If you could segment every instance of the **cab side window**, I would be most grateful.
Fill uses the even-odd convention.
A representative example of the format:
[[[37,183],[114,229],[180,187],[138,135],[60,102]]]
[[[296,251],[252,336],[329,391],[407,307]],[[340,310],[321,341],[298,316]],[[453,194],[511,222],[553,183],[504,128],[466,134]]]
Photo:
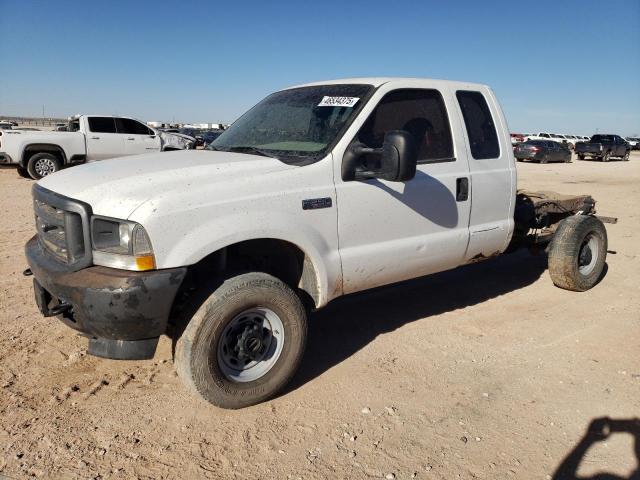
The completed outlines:
[[[431,163],[445,161],[454,161],[453,154],[453,146],[449,121],[442,95],[436,90],[408,89],[402,89],[393,91],[385,95],[364,123],[357,135],[357,140],[370,148],[382,148],[385,133],[394,130],[403,130],[409,132],[415,139],[418,150],[418,163]]]
[[[499,157],[500,151],[496,129],[487,103],[482,93],[475,91],[458,91],[456,94],[463,116],[470,144],[470,149],[474,159],[487,159]]]
[[[116,133],[115,121],[113,117],[89,117],[88,122],[90,131],[96,133]]]
[[[141,123],[135,120],[126,118],[116,118],[115,121],[118,134],[119,133],[125,134],[146,135],[154,135],[153,131]]]

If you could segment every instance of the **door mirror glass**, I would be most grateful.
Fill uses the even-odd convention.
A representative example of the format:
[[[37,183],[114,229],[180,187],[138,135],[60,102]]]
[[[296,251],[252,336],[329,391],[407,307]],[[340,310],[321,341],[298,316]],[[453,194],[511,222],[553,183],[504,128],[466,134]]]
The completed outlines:
[[[342,174],[343,180],[347,181],[377,178],[385,180],[402,182],[410,180],[415,177],[418,153],[415,140],[409,132],[402,130],[396,130],[386,132],[382,148],[369,148],[358,142],[351,145],[346,151],[343,159]]]

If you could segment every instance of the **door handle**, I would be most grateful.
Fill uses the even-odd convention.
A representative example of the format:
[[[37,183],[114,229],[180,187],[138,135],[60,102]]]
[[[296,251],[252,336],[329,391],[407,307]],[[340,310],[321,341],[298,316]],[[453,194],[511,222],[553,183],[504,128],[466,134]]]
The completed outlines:
[[[468,200],[469,188],[469,182],[467,177],[456,178],[456,201],[460,202]]]
[[[129,138],[127,138],[127,140],[131,140],[132,141],[136,139],[131,137]]]
[[[99,137],[91,137],[91,139],[98,140],[101,138]]]

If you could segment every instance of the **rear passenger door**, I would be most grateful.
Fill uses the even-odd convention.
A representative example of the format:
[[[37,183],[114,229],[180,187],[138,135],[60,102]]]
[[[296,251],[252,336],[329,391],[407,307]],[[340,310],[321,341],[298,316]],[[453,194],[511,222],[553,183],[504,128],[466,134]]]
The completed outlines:
[[[125,146],[125,151],[127,155],[131,155],[147,153],[161,150],[161,139],[149,127],[136,120],[128,118],[116,118],[116,128],[118,133],[122,135]]]
[[[125,155],[125,147],[122,136],[117,133],[115,123],[114,117],[87,117],[87,124],[88,130],[86,134],[87,161],[100,160]]]
[[[456,90],[455,95],[465,127],[468,148],[471,189],[470,238],[466,256],[468,260],[492,256],[504,250],[508,244],[514,224],[513,211],[515,199],[516,175],[511,148],[507,143],[507,127],[499,107],[489,89]]]
[[[627,146],[626,145],[626,141],[621,137],[617,135],[613,138],[615,138],[616,147],[616,151],[615,155],[621,157],[625,155]]]
[[[394,182],[378,179],[346,181],[336,176],[339,244],[343,270],[343,292],[348,293],[366,289],[452,268],[463,262],[468,240],[468,227],[470,207],[468,168],[466,156],[458,159],[456,152],[464,149],[464,144],[453,143],[460,124],[451,122],[448,112],[455,108],[447,92],[436,89],[406,88],[385,92],[350,143],[359,142],[370,148],[381,148],[386,132],[394,130],[405,130],[413,135],[419,150],[417,170],[414,178],[405,182]],[[376,157],[365,160],[376,162]]]

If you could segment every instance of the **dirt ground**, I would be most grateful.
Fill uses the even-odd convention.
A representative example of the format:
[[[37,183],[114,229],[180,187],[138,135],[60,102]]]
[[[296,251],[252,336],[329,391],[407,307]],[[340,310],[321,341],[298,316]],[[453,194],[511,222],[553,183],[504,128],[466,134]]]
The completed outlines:
[[[35,232],[30,200],[31,181],[20,178],[13,169],[0,169],[0,276],[0,476],[62,478],[263,478],[536,479],[550,478],[566,456],[578,445],[590,447],[578,471],[586,476],[605,471],[627,477],[638,466],[632,435],[640,442],[640,428],[629,422],[614,423],[611,436],[582,438],[592,420],[605,416],[624,421],[640,416],[640,162],[640,154],[634,153],[630,162],[575,161],[570,164],[518,164],[520,187],[595,196],[599,214],[620,217],[618,225],[608,225],[609,241],[608,271],[600,284],[587,293],[572,293],[554,287],[546,270],[546,259],[522,252],[453,271],[341,299],[311,317],[308,349],[301,369],[290,388],[275,400],[239,411],[219,410],[190,395],[173,372],[170,341],[164,337],[154,360],[141,362],[111,361],[86,356],[86,341],[55,320],[41,317],[34,303],[30,278],[23,277],[23,244]]]

